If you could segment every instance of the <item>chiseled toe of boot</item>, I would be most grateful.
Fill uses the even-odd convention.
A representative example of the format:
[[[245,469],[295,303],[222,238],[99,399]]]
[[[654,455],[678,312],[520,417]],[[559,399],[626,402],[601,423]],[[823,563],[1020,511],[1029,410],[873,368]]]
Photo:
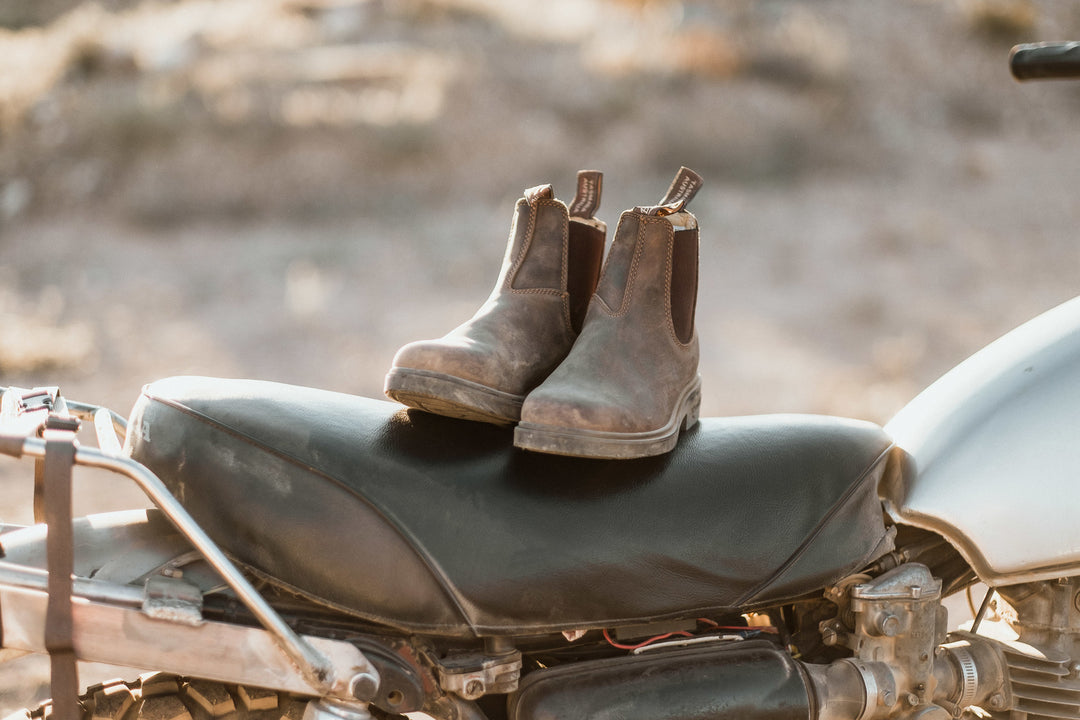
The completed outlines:
[[[700,403],[700,377],[695,374],[692,380],[672,394],[671,401],[658,397],[649,402],[641,402],[631,395],[619,395],[619,387],[595,385],[590,389],[569,384],[559,388],[545,385],[527,397],[522,408],[521,421],[515,430],[514,446],[527,450],[551,454],[604,459],[630,459],[663,454],[674,449],[680,432],[697,424]]]
[[[485,377],[485,366],[491,357],[471,346],[464,339],[456,341],[445,339],[412,342],[399,350],[385,381],[385,395],[407,406],[450,417],[499,424],[511,424],[518,421],[525,394],[512,392],[493,387],[479,379]]]

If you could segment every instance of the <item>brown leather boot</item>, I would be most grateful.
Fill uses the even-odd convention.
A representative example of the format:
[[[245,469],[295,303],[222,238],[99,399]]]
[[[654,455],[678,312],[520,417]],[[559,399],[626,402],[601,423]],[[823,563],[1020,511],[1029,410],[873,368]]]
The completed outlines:
[[[578,175],[578,192],[570,208],[555,198],[550,184],[529,189],[516,205],[510,236],[499,279],[489,298],[471,319],[440,339],[413,342],[398,350],[386,379],[385,392],[391,398],[409,406],[441,415],[500,424],[517,423],[523,399],[565,358],[578,335],[599,275],[607,227],[593,216],[601,199],[602,173],[582,170]]]
[[[699,347],[694,321],[698,272],[698,233],[696,217],[683,209],[701,185],[701,177],[683,167],[659,206],[633,208],[622,215],[580,336],[565,361],[526,398],[515,434],[516,447],[553,454],[600,458],[636,458],[666,453],[675,446],[680,429],[687,429],[697,422],[700,402]]]

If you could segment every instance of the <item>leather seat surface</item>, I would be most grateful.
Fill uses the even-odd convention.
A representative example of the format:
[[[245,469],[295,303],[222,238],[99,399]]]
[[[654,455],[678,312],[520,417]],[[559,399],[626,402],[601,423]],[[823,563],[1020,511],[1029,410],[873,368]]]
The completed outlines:
[[[702,419],[667,456],[627,461],[601,461],[534,454],[512,448],[512,429],[434,416],[383,401],[269,382],[186,377],[165,380],[146,386],[129,423],[127,451],[161,477],[210,536],[235,557],[281,585],[335,608],[408,631],[457,636],[527,634],[638,623],[670,617],[726,612],[798,597],[840,578],[892,548],[875,489],[891,441],[877,425],[829,417],[784,415]]]

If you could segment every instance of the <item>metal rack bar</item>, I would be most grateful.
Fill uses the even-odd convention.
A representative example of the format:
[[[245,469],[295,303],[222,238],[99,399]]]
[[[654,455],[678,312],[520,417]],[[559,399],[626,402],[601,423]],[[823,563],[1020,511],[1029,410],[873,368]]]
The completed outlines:
[[[75,457],[76,465],[102,469],[124,475],[132,479],[219,574],[265,629],[271,633],[278,645],[298,667],[313,687],[329,691],[343,679],[334,677],[333,668],[326,658],[290,628],[194,520],[155,474],[139,463],[125,456],[105,452],[99,449],[78,447]],[[39,438],[29,437],[22,442],[21,455],[42,459],[45,454],[45,442]]]

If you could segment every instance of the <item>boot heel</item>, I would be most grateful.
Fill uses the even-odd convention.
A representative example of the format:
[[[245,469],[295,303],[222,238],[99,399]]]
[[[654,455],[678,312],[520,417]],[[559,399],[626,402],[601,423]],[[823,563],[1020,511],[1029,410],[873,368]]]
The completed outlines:
[[[699,385],[692,393],[688,399],[686,405],[687,409],[680,429],[684,432],[695,426],[698,422],[700,414],[701,394]]]

